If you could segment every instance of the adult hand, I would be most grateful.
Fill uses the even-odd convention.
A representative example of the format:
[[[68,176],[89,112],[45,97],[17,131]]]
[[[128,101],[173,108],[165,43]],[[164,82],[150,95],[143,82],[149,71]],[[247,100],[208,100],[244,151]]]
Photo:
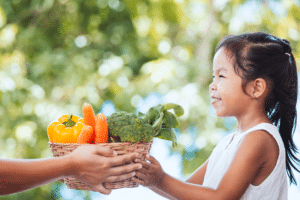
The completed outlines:
[[[83,145],[76,149],[70,154],[68,156],[71,158],[74,168],[70,174],[72,176],[79,180],[84,182],[94,187],[98,191],[103,194],[110,194],[111,190],[105,188],[103,185],[104,182],[110,182],[119,181],[123,180],[128,179],[136,175],[136,170],[140,169],[143,165],[136,163],[132,161],[138,157],[138,153],[132,153],[127,155],[117,156],[112,149],[96,146],[96,145],[92,147],[87,145]]]

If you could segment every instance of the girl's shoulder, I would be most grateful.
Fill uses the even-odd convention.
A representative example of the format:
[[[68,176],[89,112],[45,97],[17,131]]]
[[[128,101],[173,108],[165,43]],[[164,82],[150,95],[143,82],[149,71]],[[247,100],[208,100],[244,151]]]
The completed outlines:
[[[261,129],[257,130],[254,130],[245,135],[245,137],[243,137],[243,140],[247,140],[251,143],[259,143],[263,146],[266,147],[266,144],[271,144],[278,146],[275,137],[269,131]]]
[[[241,143],[240,148],[246,148],[249,152],[253,152],[253,155],[257,155],[255,156],[259,158],[259,160],[263,160],[266,166],[270,168],[269,173],[273,170],[279,160],[281,161],[285,161],[285,151],[284,146],[279,133],[277,127],[271,124],[270,124],[265,123],[258,126],[250,131],[241,138],[240,143]]]
[[[278,148],[284,148],[283,142],[281,138],[280,134],[277,127],[275,125],[268,123],[261,123],[241,134],[241,138],[250,137],[251,137],[255,140],[261,140],[265,142],[269,142],[274,143],[272,144],[280,147]]]

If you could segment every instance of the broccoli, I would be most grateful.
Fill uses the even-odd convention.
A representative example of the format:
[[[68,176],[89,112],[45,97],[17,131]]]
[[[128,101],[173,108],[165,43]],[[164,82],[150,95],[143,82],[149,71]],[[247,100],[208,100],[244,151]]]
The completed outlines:
[[[119,141],[126,142],[149,142],[151,141],[153,137],[155,132],[151,125],[146,123],[143,119],[139,118],[134,114],[125,112],[126,111],[120,111],[122,112],[117,112],[112,114],[107,120],[108,124],[109,132],[112,138],[116,141],[121,140]]]
[[[107,117],[107,121],[109,133],[110,142],[132,142],[130,143],[139,142],[149,142],[155,137],[172,141],[174,147],[176,144],[176,137],[172,129],[179,127],[178,117],[183,115],[183,108],[176,104],[168,103],[170,104],[158,105],[150,108],[146,114],[140,113],[137,115],[123,111],[113,113],[111,116]],[[166,111],[172,108],[176,114]]]

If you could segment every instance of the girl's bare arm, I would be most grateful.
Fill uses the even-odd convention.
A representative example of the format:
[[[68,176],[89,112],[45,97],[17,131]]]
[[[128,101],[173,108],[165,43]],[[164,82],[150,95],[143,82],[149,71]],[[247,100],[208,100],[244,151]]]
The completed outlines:
[[[177,200],[171,196],[170,195],[166,193],[161,190],[157,189],[159,188],[154,187],[150,187],[151,190],[160,195],[168,199],[173,200]]]
[[[204,178],[206,171],[207,166],[209,159],[208,159],[192,174],[186,181],[186,182],[195,184],[202,185],[204,180]]]
[[[206,162],[199,167],[186,181],[186,182],[196,184],[202,185],[204,180],[204,176],[206,171],[207,163],[208,165],[208,160],[206,160]],[[160,195],[171,200],[177,200],[171,196],[163,191],[158,189],[159,188],[153,187],[148,188]]]
[[[142,180],[136,180],[141,184],[147,186],[155,187],[177,199],[185,199],[192,200],[196,199],[203,200],[224,200],[228,199],[233,200],[240,198],[255,177],[260,168],[265,164],[268,159],[266,155],[269,150],[269,146],[267,145],[270,141],[268,136],[262,131],[255,131],[250,134],[243,140],[229,169],[224,176],[217,189],[215,189],[204,187],[198,184],[180,181],[164,173],[156,160],[152,156],[150,159],[151,164],[146,162],[142,162],[144,167],[136,175]],[[199,178],[201,178],[201,173],[199,173]],[[193,177],[196,178],[197,174]]]

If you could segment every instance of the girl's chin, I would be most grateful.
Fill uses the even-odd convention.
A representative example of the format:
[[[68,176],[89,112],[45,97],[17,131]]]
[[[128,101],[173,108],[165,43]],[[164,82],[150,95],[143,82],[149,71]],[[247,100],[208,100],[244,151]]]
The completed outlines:
[[[225,113],[221,111],[215,110],[215,115],[218,117],[233,117],[227,113]]]
[[[227,117],[227,116],[222,114],[216,113],[214,114],[218,117]]]

